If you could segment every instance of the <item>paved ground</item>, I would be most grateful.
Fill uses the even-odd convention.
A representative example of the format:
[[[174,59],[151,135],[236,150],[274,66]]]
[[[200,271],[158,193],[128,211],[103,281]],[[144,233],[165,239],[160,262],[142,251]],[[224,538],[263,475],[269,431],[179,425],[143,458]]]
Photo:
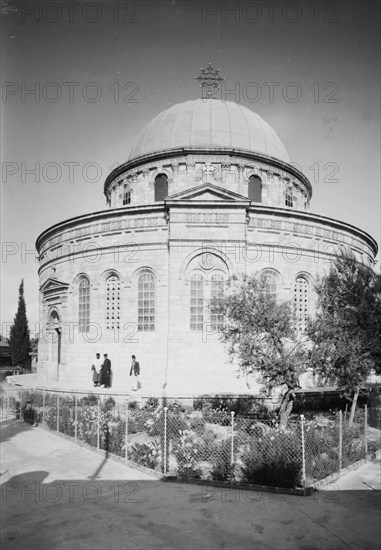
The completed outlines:
[[[379,519],[380,503],[380,463],[370,463],[347,475],[328,491],[320,491],[309,497],[267,494],[163,482],[104,458],[91,451],[79,447],[70,442],[21,422],[7,421],[1,425],[2,485],[2,550],[153,549],[207,549],[278,550],[347,549],[356,550],[380,548],[381,539]]]

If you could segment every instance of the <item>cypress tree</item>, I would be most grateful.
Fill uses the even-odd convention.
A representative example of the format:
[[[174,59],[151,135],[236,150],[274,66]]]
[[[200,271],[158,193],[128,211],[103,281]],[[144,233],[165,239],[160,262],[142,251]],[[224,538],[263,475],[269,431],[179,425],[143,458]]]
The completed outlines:
[[[11,326],[9,340],[9,347],[12,363],[15,366],[19,366],[30,369],[30,358],[29,354],[30,350],[30,340],[28,322],[26,314],[26,306],[24,296],[24,282],[22,278],[19,289],[18,309],[15,317],[13,325]]]

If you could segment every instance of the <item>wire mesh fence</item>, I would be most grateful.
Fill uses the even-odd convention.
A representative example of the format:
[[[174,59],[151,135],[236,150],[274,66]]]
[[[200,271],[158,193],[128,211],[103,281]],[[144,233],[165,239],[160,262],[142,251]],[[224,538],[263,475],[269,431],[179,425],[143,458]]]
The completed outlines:
[[[187,479],[240,483],[287,488],[312,486],[319,481],[381,448],[381,407],[358,409],[352,422],[340,412],[330,417],[318,416],[313,418],[291,417],[286,429],[280,430],[273,414],[260,407],[253,413],[241,406],[241,413],[206,400],[144,398],[139,402],[131,400],[128,396],[60,392],[34,389],[30,390],[13,388],[1,393],[2,419],[19,418],[71,438],[76,442],[88,445],[120,458],[130,465],[142,466],[166,475]]]

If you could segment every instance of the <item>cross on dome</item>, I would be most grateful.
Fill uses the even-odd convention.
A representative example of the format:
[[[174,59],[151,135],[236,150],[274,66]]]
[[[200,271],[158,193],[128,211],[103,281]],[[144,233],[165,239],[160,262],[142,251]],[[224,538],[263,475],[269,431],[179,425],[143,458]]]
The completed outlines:
[[[211,97],[218,89],[222,81],[227,80],[219,75],[220,69],[214,69],[209,61],[208,67],[204,69],[200,67],[201,74],[197,77],[193,77],[200,82],[200,88],[205,89],[207,98]]]

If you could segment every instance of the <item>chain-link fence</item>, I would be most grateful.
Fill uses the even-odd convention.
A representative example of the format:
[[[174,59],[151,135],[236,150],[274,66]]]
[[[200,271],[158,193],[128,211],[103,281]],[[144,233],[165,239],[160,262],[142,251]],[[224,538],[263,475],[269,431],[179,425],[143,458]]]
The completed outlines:
[[[127,396],[104,394],[65,393],[56,391],[11,389],[1,394],[2,419],[20,418],[54,432],[68,436],[76,442],[89,445],[122,459],[129,464],[143,466],[170,476],[220,482],[232,482],[286,488],[310,486],[381,448],[381,407],[358,409],[352,422],[340,412],[330,417],[317,415],[313,418],[291,417],[286,429],[280,430],[273,413],[260,406],[254,410],[241,403],[240,408],[224,407],[209,400],[143,398],[140,402],[134,401]]]

